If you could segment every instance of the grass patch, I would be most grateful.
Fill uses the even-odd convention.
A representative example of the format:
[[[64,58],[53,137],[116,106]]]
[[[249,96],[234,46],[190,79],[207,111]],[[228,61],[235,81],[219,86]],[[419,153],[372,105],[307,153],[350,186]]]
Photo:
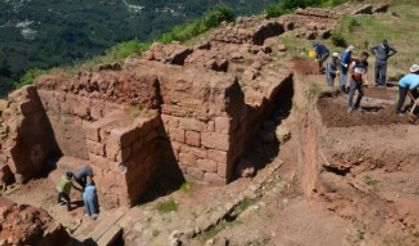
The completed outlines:
[[[155,229],[152,231],[152,236],[154,237],[158,237],[160,235],[160,231]]]
[[[156,206],[155,209],[156,210],[161,214],[164,214],[169,213],[173,211],[177,211],[178,207],[178,203],[174,200],[173,199],[169,199],[169,200],[159,202]]]
[[[328,87],[330,86],[321,85],[314,83],[312,83],[305,93],[309,101],[312,101],[319,97],[322,93],[331,92],[333,91],[333,88]]]
[[[140,116],[144,111],[145,110],[143,106],[141,105],[131,105],[133,106],[129,106],[126,110],[126,112],[131,119],[134,119]]]
[[[180,188],[181,191],[186,194],[191,195],[197,190],[199,186],[196,182],[188,181],[184,183],[183,183],[181,187]]]
[[[378,191],[378,181],[373,179],[371,176],[367,175],[366,174],[363,178],[364,183],[371,187],[374,191]]]

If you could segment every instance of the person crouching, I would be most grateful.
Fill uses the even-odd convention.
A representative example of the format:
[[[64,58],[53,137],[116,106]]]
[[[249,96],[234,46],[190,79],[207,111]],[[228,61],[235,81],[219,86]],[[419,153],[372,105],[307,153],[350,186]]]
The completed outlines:
[[[67,211],[71,211],[71,200],[70,195],[71,189],[73,185],[71,180],[73,177],[73,173],[71,172],[66,172],[66,174],[62,176],[59,180],[58,185],[57,183],[56,189],[58,193],[57,203],[61,203],[64,199],[64,203],[65,202],[67,207]]]
[[[419,94],[417,90],[419,87],[419,65],[415,64],[413,65],[412,65],[410,69],[410,73],[404,76],[399,82],[399,100],[397,105],[396,110],[397,115],[402,116],[403,116],[403,113],[402,108],[404,104],[407,95],[409,90],[414,98],[418,98]]]

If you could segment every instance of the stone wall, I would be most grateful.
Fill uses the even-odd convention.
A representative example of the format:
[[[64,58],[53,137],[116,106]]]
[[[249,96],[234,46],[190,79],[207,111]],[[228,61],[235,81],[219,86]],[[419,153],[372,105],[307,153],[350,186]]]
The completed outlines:
[[[6,162],[18,182],[22,182],[46,172],[52,168],[54,159],[60,155],[60,151],[54,137],[53,131],[39,97],[37,90],[35,86],[28,86],[15,92],[9,96],[9,102],[7,108],[2,115],[6,129],[7,137],[2,140],[2,155],[1,159]]]

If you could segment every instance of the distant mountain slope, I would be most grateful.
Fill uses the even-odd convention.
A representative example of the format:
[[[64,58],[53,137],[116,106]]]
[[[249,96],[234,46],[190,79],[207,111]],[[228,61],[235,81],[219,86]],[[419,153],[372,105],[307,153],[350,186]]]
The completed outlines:
[[[0,0],[0,91],[11,79],[16,80],[28,69],[36,67],[45,68],[69,63],[98,54],[118,42],[134,39],[144,40],[153,38],[169,30],[175,25],[196,18],[211,7],[220,3],[227,4],[233,7],[238,14],[257,13],[276,0],[221,0],[217,1],[205,0],[70,0],[40,0],[36,1],[24,0]]]

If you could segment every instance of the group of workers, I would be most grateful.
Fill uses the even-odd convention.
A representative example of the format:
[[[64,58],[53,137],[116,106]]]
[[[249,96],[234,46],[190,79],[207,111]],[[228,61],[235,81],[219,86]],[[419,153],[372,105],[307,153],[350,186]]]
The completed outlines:
[[[349,93],[348,108],[348,113],[356,110],[363,111],[360,106],[364,93],[364,88],[369,79],[368,71],[369,67],[368,59],[370,55],[368,51],[363,51],[359,57],[354,57],[355,46],[350,45],[341,56],[338,52],[333,53],[327,64],[325,69],[324,64],[330,55],[329,49],[324,45],[316,41],[312,42],[318,64],[320,74],[326,74],[326,79],[327,85],[333,87],[336,80],[340,74],[339,85],[339,90],[344,93]],[[370,48],[370,51],[376,56],[375,71],[375,86],[380,87],[387,87],[387,68],[388,60],[398,52],[387,40],[383,40],[382,42]],[[396,107],[396,112],[399,116],[403,116],[403,112],[402,108],[404,104],[407,94],[410,93],[414,98],[418,98],[419,80],[419,65],[415,64],[411,66],[408,74],[403,77],[399,82],[399,100]],[[354,93],[358,91],[357,99],[354,104]],[[347,82],[349,76],[349,87],[347,87]]]
[[[67,211],[72,211],[71,193],[71,189],[74,188],[81,192],[85,210],[86,215],[94,219],[98,216],[99,212],[99,206],[97,193],[95,184],[93,180],[93,171],[90,166],[86,166],[74,172],[68,171],[60,178],[56,187],[57,193],[58,191],[57,203],[65,203],[67,207]]]

